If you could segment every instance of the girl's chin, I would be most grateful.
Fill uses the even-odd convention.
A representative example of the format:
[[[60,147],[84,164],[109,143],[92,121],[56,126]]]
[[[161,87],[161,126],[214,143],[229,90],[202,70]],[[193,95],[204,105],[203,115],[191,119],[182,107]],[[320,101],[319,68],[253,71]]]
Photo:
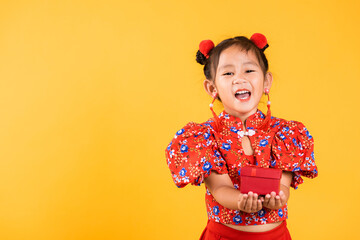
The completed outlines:
[[[251,108],[247,109],[246,107],[246,109],[242,108],[243,109],[235,109],[227,110],[225,109],[226,112],[232,115],[237,116],[242,116],[251,115],[256,112],[257,108]]]
[[[242,104],[241,108],[240,106],[235,108],[234,110],[237,112],[242,113],[249,113],[253,111],[255,110],[253,109],[257,109],[257,104],[256,106],[252,104],[248,103],[250,104]]]

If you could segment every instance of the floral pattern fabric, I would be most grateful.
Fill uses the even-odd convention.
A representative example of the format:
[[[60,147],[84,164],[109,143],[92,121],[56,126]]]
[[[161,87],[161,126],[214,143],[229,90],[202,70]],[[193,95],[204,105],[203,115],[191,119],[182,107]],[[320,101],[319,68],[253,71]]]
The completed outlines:
[[[167,163],[174,181],[178,187],[183,187],[190,183],[194,185],[199,185],[214,171],[220,174],[228,174],[235,188],[239,190],[241,168],[255,163],[258,167],[281,169],[295,173],[290,186],[296,189],[303,181],[302,176],[314,179],[318,174],[314,158],[314,153],[313,149],[314,141],[308,130],[301,122],[289,121],[271,116],[270,127],[264,131],[258,128],[266,117],[258,108],[256,112],[245,120],[246,131],[253,130],[254,134],[248,137],[255,154],[251,156],[246,155],[242,147],[242,139],[239,133],[243,130],[243,124],[240,119],[228,114],[224,111],[218,116],[219,120],[218,126],[212,119],[200,124],[191,122],[178,131],[166,149],[166,155]],[[278,222],[288,218],[287,209],[287,204],[277,210],[272,210],[264,208],[255,213],[247,213],[237,210],[228,209],[217,202],[206,188],[205,200],[209,219],[221,223],[240,225],[254,225]]]

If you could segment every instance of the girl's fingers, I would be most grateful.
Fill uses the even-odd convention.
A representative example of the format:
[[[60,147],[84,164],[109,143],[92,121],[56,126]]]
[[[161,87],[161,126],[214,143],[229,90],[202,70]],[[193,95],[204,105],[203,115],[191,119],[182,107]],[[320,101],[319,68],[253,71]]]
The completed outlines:
[[[254,193],[250,192],[249,191],[248,196],[245,206],[245,210],[248,212],[250,212],[252,207],[253,198],[253,194]]]
[[[262,209],[262,202],[259,198],[258,200],[257,209],[256,211],[258,211]]]
[[[255,193],[253,196],[252,207],[252,209],[251,207],[252,212],[256,211],[258,206],[257,207],[258,203],[258,195]]]
[[[259,211],[261,208],[262,210],[262,202],[259,198],[258,194],[254,193],[250,194],[252,195],[252,202],[251,199],[249,199],[249,203],[251,201],[251,208],[249,205],[250,210],[248,211],[251,212],[251,213]]]
[[[242,196],[240,196],[240,198],[237,203],[238,210],[241,210],[241,205],[243,201],[242,200]]]
[[[260,210],[264,207],[266,207],[272,209],[277,209],[284,205],[285,204],[286,196],[283,191],[280,191],[278,196],[274,191],[269,194],[266,194],[263,198],[261,195],[261,198],[258,194],[251,192],[247,193],[249,194],[242,194],[241,199],[238,203],[239,210],[250,213],[256,212]]]
[[[270,194],[268,194],[265,196],[264,205],[267,205],[268,207],[271,198]]]
[[[276,193],[275,192],[271,192],[271,196],[269,201],[269,205],[271,208],[275,206],[275,199]]]
[[[286,196],[283,191],[280,191],[279,195],[280,193],[280,196],[282,205],[284,205],[286,201]]]
[[[265,199],[262,200],[262,206],[272,209],[277,209],[283,206],[286,202],[286,196],[283,191],[280,191],[278,196],[275,192],[270,192],[272,193],[268,194],[265,195]]]
[[[281,200],[279,195],[278,194],[275,198],[275,206],[276,208],[280,208],[281,206]]]
[[[245,206],[247,201],[248,195],[247,194],[243,194],[241,198],[240,202],[239,206],[240,204],[239,208],[240,210],[244,210],[245,208]]]

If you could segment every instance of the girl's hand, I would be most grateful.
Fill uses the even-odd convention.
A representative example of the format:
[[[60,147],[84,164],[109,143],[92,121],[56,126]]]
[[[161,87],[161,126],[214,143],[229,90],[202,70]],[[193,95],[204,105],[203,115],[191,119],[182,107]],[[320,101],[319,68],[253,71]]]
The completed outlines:
[[[259,199],[257,194],[252,192],[247,193],[249,194],[240,194],[240,196],[238,202],[238,209],[244,212],[251,213],[257,212],[261,210],[262,208],[262,201]]]
[[[285,195],[283,191],[280,191],[278,196],[275,192],[271,192],[271,194],[267,194],[264,200],[263,196],[261,199],[263,206],[269,209],[276,210],[284,206],[287,201],[287,197]]]

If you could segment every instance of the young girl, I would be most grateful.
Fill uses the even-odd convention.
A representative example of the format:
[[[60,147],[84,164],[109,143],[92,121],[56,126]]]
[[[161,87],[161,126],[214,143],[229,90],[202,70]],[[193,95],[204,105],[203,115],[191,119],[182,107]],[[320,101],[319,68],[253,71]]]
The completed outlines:
[[[269,95],[273,79],[271,74],[268,70],[268,62],[263,52],[268,46],[267,41],[264,35],[256,33],[249,39],[242,36],[224,40],[215,47],[212,41],[208,40],[202,41],[196,58],[197,62],[204,65],[204,72],[206,79],[204,85],[206,91],[213,99],[213,103],[217,99],[223,104],[224,110],[217,116],[210,105],[214,117],[203,123],[190,122],[175,134],[174,138],[166,150],[167,163],[170,169],[174,182],[179,187],[183,187],[190,183],[194,185],[199,185],[205,181],[206,191],[205,199],[208,217],[208,223],[199,239],[291,239],[286,223],[287,215],[287,202],[289,198],[290,186],[296,189],[303,181],[302,176],[313,178],[317,176],[317,168],[314,161],[313,144],[313,139],[304,125],[297,121],[289,121],[271,116],[269,100],[267,105],[268,109],[266,116],[257,108],[263,94]],[[257,167],[282,169],[279,195],[274,192],[270,192],[264,196],[251,192],[243,194],[239,191],[240,185],[240,174],[241,168],[250,165],[256,165]]]

